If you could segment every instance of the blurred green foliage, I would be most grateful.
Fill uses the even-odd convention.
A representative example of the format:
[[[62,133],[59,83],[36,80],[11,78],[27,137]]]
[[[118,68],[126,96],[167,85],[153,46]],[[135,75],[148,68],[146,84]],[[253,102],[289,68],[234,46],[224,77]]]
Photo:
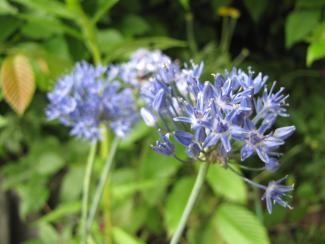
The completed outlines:
[[[282,168],[280,174],[291,174],[290,182],[297,182],[293,201],[294,211],[275,207],[273,215],[266,215],[261,208],[259,192],[248,190],[240,178],[218,166],[211,167],[207,178],[207,182],[189,222],[183,243],[268,243],[270,238],[274,243],[324,243],[324,232],[325,168],[325,109],[324,85],[325,69],[325,29],[324,14],[325,2],[321,0],[292,0],[272,2],[265,0],[249,0],[239,1],[223,0],[175,1],[153,0],[82,0],[0,0],[0,63],[16,55],[23,55],[30,62],[37,90],[24,116],[17,116],[7,104],[8,98],[2,90],[0,94],[0,143],[1,187],[17,194],[19,201],[19,217],[27,226],[18,236],[15,229],[11,229],[13,242],[38,243],[77,243],[79,239],[76,232],[80,211],[80,197],[88,144],[71,138],[65,128],[54,122],[47,122],[44,115],[46,96],[58,77],[68,71],[76,61],[83,59],[104,64],[126,60],[131,53],[140,47],[165,50],[171,57],[184,61],[191,59],[198,61],[205,60],[206,70],[205,77],[234,65],[245,68],[250,65],[277,80],[288,89],[291,96],[291,114],[290,123],[297,126],[296,134],[283,149]],[[196,165],[182,165],[177,161],[156,154],[147,146],[155,140],[155,133],[140,123],[131,135],[120,144],[115,162],[115,168],[104,194],[99,215],[92,231],[91,242],[96,243],[165,243],[175,229],[194,181]],[[94,179],[98,179],[104,159],[98,155],[95,164]],[[258,181],[263,182],[277,176],[252,174]]]

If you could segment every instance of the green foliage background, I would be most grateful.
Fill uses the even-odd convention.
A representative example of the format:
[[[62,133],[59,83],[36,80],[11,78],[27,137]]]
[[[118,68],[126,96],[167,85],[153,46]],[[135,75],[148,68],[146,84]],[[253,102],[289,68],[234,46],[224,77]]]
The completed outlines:
[[[260,193],[248,188],[240,178],[218,166],[211,167],[203,190],[188,224],[183,243],[311,243],[324,243],[325,161],[325,108],[324,84],[325,70],[325,27],[324,16],[325,2],[321,0],[294,0],[278,1],[256,0],[233,1],[229,0],[168,1],[160,0],[65,0],[0,0],[0,63],[13,56],[20,55],[27,57],[31,65],[37,87],[31,103],[23,115],[19,117],[5,101],[3,90],[0,90],[0,174],[1,188],[6,191],[8,214],[10,208],[10,236],[12,243],[79,243],[78,228],[82,181],[89,144],[70,138],[67,129],[55,122],[47,122],[43,112],[47,103],[46,92],[50,90],[59,75],[69,71],[75,62],[83,59],[91,62],[107,64],[127,60],[130,53],[140,47],[161,49],[173,58],[183,61],[190,59],[197,61],[204,60],[206,67],[205,77],[209,78],[211,73],[220,72],[235,65],[245,69],[249,66],[270,76],[270,80],[278,80],[280,85],[286,87],[290,96],[290,118],[282,119],[278,125],[295,124],[298,130],[284,147],[281,170],[276,174],[250,175],[262,183],[289,173],[288,183],[296,183],[292,201],[293,211],[275,207],[273,215],[268,215],[260,202]],[[148,146],[157,138],[155,132],[140,123],[131,135],[119,145],[114,171],[105,189],[100,211],[92,232],[91,243],[166,243],[175,229],[195,178],[197,165],[183,165],[172,159],[155,154]],[[108,149],[103,147],[98,151],[93,178],[98,179]],[[219,7],[232,7],[222,12]]]

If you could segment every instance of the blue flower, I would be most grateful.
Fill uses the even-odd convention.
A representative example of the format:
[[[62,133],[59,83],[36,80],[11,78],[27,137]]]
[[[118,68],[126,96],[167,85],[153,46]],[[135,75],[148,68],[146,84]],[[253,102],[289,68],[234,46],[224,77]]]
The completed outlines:
[[[262,96],[258,98],[255,104],[256,110],[256,115],[253,119],[253,122],[256,123],[261,119],[263,119],[267,121],[273,121],[275,120],[277,116],[288,117],[287,111],[286,107],[289,105],[285,102],[289,96],[290,95],[284,95],[283,93],[284,89],[285,88],[281,87],[280,90],[275,93],[273,93],[276,83],[277,82],[274,82],[270,90],[268,91],[266,87],[264,88],[264,92]]]
[[[160,154],[171,155],[183,162],[188,160],[181,159],[176,155],[175,146],[170,142],[171,136],[183,147],[188,157],[210,163],[218,162],[228,167],[229,159],[235,159],[240,151],[241,162],[256,153],[264,165],[253,170],[263,170],[274,171],[278,169],[280,165],[279,160],[281,155],[278,151],[285,141],[295,130],[295,126],[287,126],[272,130],[278,116],[287,116],[286,103],[288,96],[283,94],[284,87],[275,92],[275,82],[269,91],[267,87],[267,76],[260,73],[255,76],[250,68],[247,73],[239,69],[234,68],[229,72],[227,71],[223,74],[215,74],[212,82],[201,82],[200,77],[203,70],[203,64],[197,65],[192,62],[191,67],[187,66],[180,68],[178,64],[172,63],[169,65],[162,67],[150,81],[142,92],[145,106],[142,111],[143,117],[147,124],[157,126],[163,142],[157,142],[153,149]],[[249,180],[246,181],[265,190],[267,188]],[[274,187],[273,182],[269,186],[274,197]],[[245,168],[251,168],[244,165],[239,165]],[[276,201],[281,202],[276,196]]]
[[[151,148],[156,152],[160,154],[166,155],[170,156],[175,154],[175,146],[170,142],[169,138],[169,134],[163,134],[159,129],[160,136],[163,141],[164,142],[156,141],[156,145],[152,145]]]
[[[172,63],[169,57],[163,54],[158,50],[151,51],[141,48],[132,54],[128,62],[121,65],[120,69],[121,75],[121,79],[125,82],[133,86],[137,87],[141,86],[147,82],[155,75],[157,71],[165,65]]]
[[[287,179],[287,175],[281,179],[276,181],[273,181],[269,182],[268,186],[264,187],[265,191],[264,195],[262,196],[262,200],[265,200],[266,202],[267,209],[270,215],[272,212],[272,203],[277,203],[283,207],[286,208],[292,209],[292,208],[287,202],[282,199],[282,197],[288,197],[288,193],[294,190],[294,185],[289,186],[281,185],[280,183]]]
[[[76,64],[72,72],[60,78],[57,83],[52,92],[48,93],[49,104],[46,110],[46,114],[49,120],[59,119],[62,124],[71,128],[70,132],[72,136],[80,137],[89,140],[96,140],[102,138],[102,133],[101,124],[105,125],[113,130],[117,136],[123,137],[128,133],[138,118],[135,105],[132,96],[132,91],[129,89],[122,89],[117,80],[118,71],[116,67],[111,66],[107,69],[100,66],[93,66],[84,62]]]

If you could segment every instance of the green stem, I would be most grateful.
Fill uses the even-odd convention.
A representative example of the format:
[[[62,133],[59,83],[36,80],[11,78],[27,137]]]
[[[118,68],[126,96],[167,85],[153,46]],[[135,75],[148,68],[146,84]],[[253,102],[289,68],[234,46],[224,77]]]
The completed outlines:
[[[101,63],[101,58],[100,51],[98,47],[98,45],[96,33],[96,24],[92,22],[83,9],[79,0],[66,0],[67,3],[70,8],[70,9],[74,11],[78,17],[76,21],[82,31],[84,39],[88,48],[91,53],[94,60],[94,63],[97,65]]]
[[[109,154],[109,155],[105,163],[104,168],[99,181],[92,203],[89,216],[87,223],[87,230],[89,231],[92,225],[94,218],[96,214],[99,203],[100,200],[102,195],[106,180],[110,171],[116,151],[118,143],[119,143],[119,139],[116,137],[113,141]]]
[[[187,12],[185,16],[186,22],[186,26],[187,38],[190,50],[194,56],[197,52],[197,45],[195,39],[194,33],[193,20],[193,16],[191,12]]]
[[[201,163],[201,164],[196,180],[189,198],[183,213],[180,221],[178,225],[175,233],[171,240],[170,244],[175,244],[179,243],[181,237],[191,212],[198,197],[201,188],[204,182],[206,175],[208,171],[209,163],[203,162],[205,163]]]
[[[95,142],[91,144],[90,150],[88,156],[83,185],[82,209],[81,218],[81,243],[86,243],[87,233],[86,222],[87,220],[88,206],[89,190],[91,174],[96,152],[97,143]]]

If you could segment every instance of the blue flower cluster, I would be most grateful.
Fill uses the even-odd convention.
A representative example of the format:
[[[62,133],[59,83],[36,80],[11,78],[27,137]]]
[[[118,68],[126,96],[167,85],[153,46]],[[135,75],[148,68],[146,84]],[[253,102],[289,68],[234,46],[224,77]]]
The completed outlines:
[[[124,82],[129,84],[134,87],[138,87],[144,84],[149,81],[152,76],[154,76],[157,71],[164,66],[171,63],[171,59],[165,55],[159,50],[150,51],[146,49],[141,48],[134,52],[128,61],[120,66],[120,70],[121,78]]]
[[[131,89],[122,89],[118,81],[119,69],[113,65],[108,68],[99,66],[95,67],[85,62],[81,62],[76,64],[72,72],[60,78],[53,91],[48,94],[49,104],[46,110],[46,115],[49,120],[59,119],[60,122],[66,126],[71,127],[71,135],[89,140],[96,140],[102,138],[102,132],[101,125],[104,125],[112,129],[115,134],[120,137],[124,137],[129,131],[138,118],[135,105],[133,98]]]
[[[279,154],[278,149],[295,130],[294,126],[283,127],[271,130],[278,116],[287,117],[287,96],[283,94],[284,88],[275,91],[275,81],[269,90],[266,84],[268,78],[260,73],[256,75],[250,68],[247,72],[235,68],[222,74],[215,74],[213,82],[201,82],[200,78],[204,64],[188,66],[181,68],[175,63],[162,67],[157,74],[142,92],[146,105],[140,112],[147,125],[158,128],[162,141],[157,141],[152,149],[158,153],[179,158],[175,151],[175,142],[180,143],[184,148],[189,157],[201,161],[211,163],[219,162],[226,166],[231,156],[235,156],[237,148],[240,148],[240,157],[242,162],[256,153],[264,165],[262,170],[274,171],[279,167]],[[267,186],[255,185],[266,191],[263,199],[266,199],[268,211],[272,211],[271,201],[275,201],[285,207],[290,207],[280,198],[293,188],[280,185],[280,181],[273,181]]]

